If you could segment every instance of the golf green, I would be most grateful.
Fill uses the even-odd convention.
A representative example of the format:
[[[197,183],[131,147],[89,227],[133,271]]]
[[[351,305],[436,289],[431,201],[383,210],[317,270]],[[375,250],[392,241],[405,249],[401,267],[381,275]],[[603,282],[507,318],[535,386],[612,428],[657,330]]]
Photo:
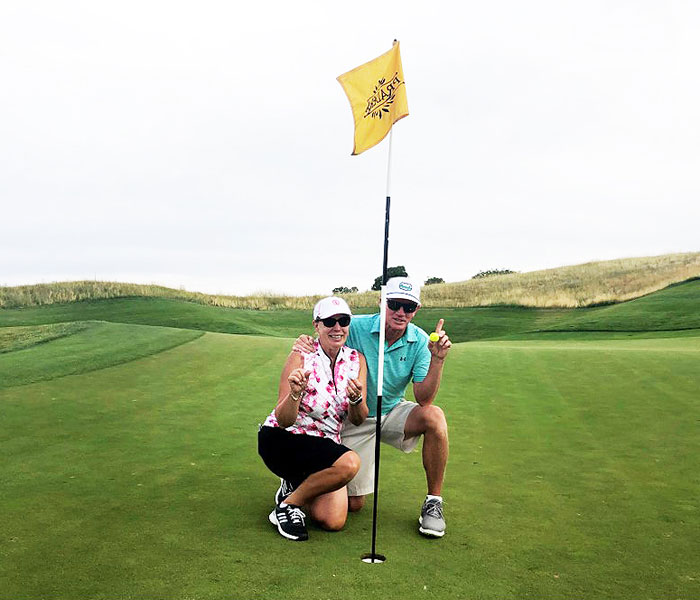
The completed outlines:
[[[698,391],[700,387],[700,336],[671,334],[655,339],[586,339],[578,334],[552,334],[556,339],[457,343],[447,362],[438,403],[445,409],[450,427],[451,452],[444,495],[448,532],[442,540],[427,540],[417,535],[417,519],[425,488],[419,452],[404,456],[389,448],[383,451],[377,549],[389,559],[384,565],[366,565],[359,558],[370,546],[371,509],[351,515],[343,532],[330,533],[311,527],[308,543],[284,541],[266,519],[279,480],[266,470],[256,452],[257,427],[274,405],[279,374],[292,339],[197,332],[141,325],[110,323],[77,328],[75,334],[0,355],[0,422],[2,537],[0,544],[0,596],[10,598],[389,598],[694,598],[700,596],[700,451]]]

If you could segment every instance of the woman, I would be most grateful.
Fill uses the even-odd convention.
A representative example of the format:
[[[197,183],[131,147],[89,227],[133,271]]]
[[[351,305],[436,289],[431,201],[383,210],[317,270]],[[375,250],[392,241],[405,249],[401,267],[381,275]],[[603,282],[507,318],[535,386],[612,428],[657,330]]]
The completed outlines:
[[[313,311],[313,324],[317,334],[313,352],[306,354],[291,352],[281,375],[277,405],[259,431],[259,453],[270,470],[284,480],[276,496],[276,505],[269,518],[283,537],[293,540],[304,540],[308,538],[303,507],[308,507],[312,518],[327,530],[340,530],[346,521],[348,504],[345,486],[359,470],[360,460],[357,454],[340,443],[340,431],[345,417],[357,426],[367,418],[368,408],[362,392],[366,387],[366,362],[363,355],[345,346],[352,314],[346,302],[342,298],[328,297],[318,302]]]

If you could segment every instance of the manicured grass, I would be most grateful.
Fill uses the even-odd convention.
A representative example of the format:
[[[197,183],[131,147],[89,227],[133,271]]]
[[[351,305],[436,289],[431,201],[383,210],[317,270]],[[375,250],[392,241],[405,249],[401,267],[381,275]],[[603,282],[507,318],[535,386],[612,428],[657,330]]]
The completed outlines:
[[[311,312],[292,310],[264,311],[215,307],[180,300],[157,298],[119,298],[104,300],[96,300],[18,309],[0,309],[0,326],[36,325],[41,324],[88,320],[97,320],[121,323],[152,325],[215,332],[286,337],[296,337],[299,332],[311,332]]]
[[[477,556],[488,555],[494,561],[491,566],[513,585],[511,597],[616,598],[693,598],[700,592],[697,561],[700,524],[700,439],[697,434],[700,411],[696,398],[700,383],[700,338],[667,340],[527,342],[482,343],[457,346],[440,401],[445,404],[452,430],[452,475],[456,470],[466,478],[464,521],[474,520],[463,531],[473,541]]]
[[[451,454],[445,491],[448,533],[441,541],[425,540],[416,534],[418,512],[425,489],[418,453],[405,456],[389,448],[383,452],[377,549],[390,559],[383,566],[360,563],[359,556],[370,549],[371,509],[352,516],[342,533],[326,533],[312,527],[308,543],[283,541],[267,521],[277,481],[256,455],[256,426],[274,406],[279,372],[292,340],[209,333],[189,343],[100,370],[0,390],[0,424],[2,535],[0,542],[0,596],[10,598],[364,598],[696,598],[700,593],[700,475],[697,391],[700,387],[700,337],[585,341],[558,333],[560,340],[485,342],[455,345],[447,364],[439,400],[450,422]],[[104,341],[153,335],[154,327],[102,324],[65,338],[98,357]],[[35,356],[38,364],[51,361],[39,353],[65,340],[61,339],[16,352]],[[129,350],[115,348],[111,356],[127,358]]]
[[[141,326],[96,322],[67,323],[65,327],[44,326],[9,328],[0,331],[8,339],[15,340],[16,351],[0,353],[0,388],[53,379],[66,375],[82,373],[115,365],[160,352],[201,336],[202,332],[161,327]],[[35,342],[32,346],[24,347],[30,342]]]
[[[88,327],[88,324],[83,322],[71,322],[66,323],[59,323],[44,325],[13,327],[0,328],[0,353],[12,352],[30,347],[74,334]]]
[[[280,538],[266,520],[277,483],[256,454],[256,428],[274,404],[279,373],[294,336],[310,329],[307,311],[248,311],[211,307],[179,301],[137,298],[76,303],[31,309],[0,310],[0,507],[4,525],[0,543],[0,598],[30,598],[352,598],[695,598],[700,596],[700,451],[698,390],[700,386],[700,282],[689,282],[625,304],[578,310],[556,310],[497,307],[482,309],[423,309],[415,321],[429,331],[441,316],[453,340],[502,339],[455,345],[448,360],[438,401],[450,422],[451,453],[445,491],[448,533],[442,541],[424,540],[416,534],[416,520],[425,489],[419,452],[406,456],[387,448],[382,455],[378,550],[390,558],[385,565],[364,565],[358,558],[370,545],[371,509],[351,516],[344,531],[333,534],[312,528],[310,542],[293,544]]]

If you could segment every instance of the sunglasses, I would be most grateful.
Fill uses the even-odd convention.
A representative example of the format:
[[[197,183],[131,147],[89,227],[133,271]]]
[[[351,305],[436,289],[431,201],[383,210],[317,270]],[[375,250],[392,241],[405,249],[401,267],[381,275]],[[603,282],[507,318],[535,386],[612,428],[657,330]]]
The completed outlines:
[[[415,312],[417,308],[417,304],[413,303],[403,303],[396,300],[387,300],[387,305],[389,309],[393,311],[397,311],[402,307],[404,311],[407,315],[408,314]]]
[[[329,328],[333,328],[337,322],[341,327],[348,327],[351,321],[351,316],[344,315],[339,318],[330,317],[323,319],[318,319],[316,320],[322,322],[325,327]]]

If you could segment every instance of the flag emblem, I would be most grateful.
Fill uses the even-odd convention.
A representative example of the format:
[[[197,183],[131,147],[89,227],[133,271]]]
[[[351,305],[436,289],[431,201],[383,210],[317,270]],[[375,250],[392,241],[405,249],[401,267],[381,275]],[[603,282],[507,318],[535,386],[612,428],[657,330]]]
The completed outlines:
[[[399,42],[394,42],[392,49],[380,56],[336,78],[343,88],[350,103],[355,125],[353,155],[357,155],[382,141],[390,131],[394,123],[409,114],[403,73],[400,54]]]
[[[386,113],[390,113],[391,104],[395,101],[398,87],[404,83],[399,77],[397,71],[388,81],[384,78],[379,79],[374,89],[372,95],[368,98],[364,118],[368,117],[381,119]]]

